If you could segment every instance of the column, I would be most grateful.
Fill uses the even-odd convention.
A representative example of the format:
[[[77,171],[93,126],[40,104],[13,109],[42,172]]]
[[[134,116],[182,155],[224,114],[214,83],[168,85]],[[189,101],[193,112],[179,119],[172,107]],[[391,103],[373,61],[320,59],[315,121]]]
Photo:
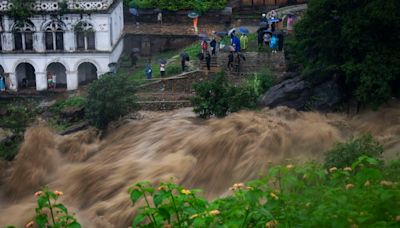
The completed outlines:
[[[67,90],[74,90],[78,89],[78,84],[79,86],[78,79],[78,71],[67,71],[66,74],[67,86]]]
[[[34,39],[33,47],[35,51],[39,52],[43,52],[45,51],[44,38],[44,32],[35,32],[34,35],[35,36]]]
[[[64,36],[64,47],[66,51],[71,52],[75,50],[75,39],[74,32],[72,31],[65,31]]]
[[[8,73],[8,75],[9,85],[8,85],[10,90],[17,91],[18,86],[18,82],[17,77],[15,73]],[[6,76],[7,78],[7,73]],[[7,82],[6,83],[7,85]]]
[[[47,82],[47,78],[46,73],[42,72],[37,72],[35,73],[36,83],[36,90],[38,91],[42,91],[47,90],[48,87]]]

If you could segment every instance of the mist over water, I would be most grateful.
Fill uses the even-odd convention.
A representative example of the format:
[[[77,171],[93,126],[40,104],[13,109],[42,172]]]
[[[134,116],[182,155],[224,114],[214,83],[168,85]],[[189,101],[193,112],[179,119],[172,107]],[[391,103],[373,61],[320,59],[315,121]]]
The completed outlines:
[[[228,189],[234,182],[245,181],[261,176],[271,164],[294,162],[302,162],[310,160],[322,161],[324,152],[336,142],[345,140],[352,135],[356,135],[362,132],[370,132],[385,146],[385,158],[393,158],[400,149],[400,105],[396,103],[375,112],[370,111],[351,117],[341,114],[322,114],[311,112],[298,112],[284,107],[256,112],[246,111],[231,115],[223,119],[214,119],[207,121],[196,119],[190,109],[183,109],[167,113],[144,113],[144,120],[125,120],[100,140],[95,130],[91,129],[67,136],[60,136],[52,132],[45,126],[33,126],[26,131],[25,140],[16,159],[12,164],[0,163],[0,226],[11,224],[22,226],[32,218],[35,206],[34,192],[44,185],[48,185],[51,189],[63,191],[64,195],[61,200],[72,211],[76,212],[78,219],[84,227],[128,227],[136,210],[131,204],[127,190],[132,183],[143,180],[148,180],[154,183],[170,180],[172,176],[176,182],[188,188],[202,188],[206,197],[210,199],[230,193]]]

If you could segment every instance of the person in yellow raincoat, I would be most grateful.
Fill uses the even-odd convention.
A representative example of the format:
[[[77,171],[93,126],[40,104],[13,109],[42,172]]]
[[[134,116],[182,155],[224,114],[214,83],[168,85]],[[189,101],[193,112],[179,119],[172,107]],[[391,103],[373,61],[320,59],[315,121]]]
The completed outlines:
[[[242,34],[240,38],[240,45],[242,50],[246,50],[248,45],[248,36],[246,34]]]

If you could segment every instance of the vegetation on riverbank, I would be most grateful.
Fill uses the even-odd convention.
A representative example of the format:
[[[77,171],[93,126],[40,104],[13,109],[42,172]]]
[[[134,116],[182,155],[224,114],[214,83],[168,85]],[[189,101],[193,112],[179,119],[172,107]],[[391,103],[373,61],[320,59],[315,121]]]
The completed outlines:
[[[227,5],[227,0],[206,0],[202,1],[182,0],[128,0],[124,0],[125,4],[131,7],[142,9],[154,9],[156,8],[162,10],[176,11],[181,10],[194,10],[201,13],[211,10],[223,9]]]

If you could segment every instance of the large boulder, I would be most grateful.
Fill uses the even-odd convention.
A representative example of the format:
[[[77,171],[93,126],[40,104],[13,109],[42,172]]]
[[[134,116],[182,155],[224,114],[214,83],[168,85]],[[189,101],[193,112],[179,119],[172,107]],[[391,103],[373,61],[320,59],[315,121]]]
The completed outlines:
[[[269,89],[264,95],[261,100],[261,105],[272,108],[279,106],[286,106],[298,110],[317,110],[326,112],[335,110],[338,105],[343,101],[344,97],[339,85],[332,79],[314,84],[300,77],[297,77],[285,80]]]
[[[273,108],[279,106],[285,106],[299,110],[303,109],[307,101],[311,94],[311,89],[307,82],[298,76],[297,78],[286,80],[270,88],[262,98],[261,100],[261,104],[268,107]]]

